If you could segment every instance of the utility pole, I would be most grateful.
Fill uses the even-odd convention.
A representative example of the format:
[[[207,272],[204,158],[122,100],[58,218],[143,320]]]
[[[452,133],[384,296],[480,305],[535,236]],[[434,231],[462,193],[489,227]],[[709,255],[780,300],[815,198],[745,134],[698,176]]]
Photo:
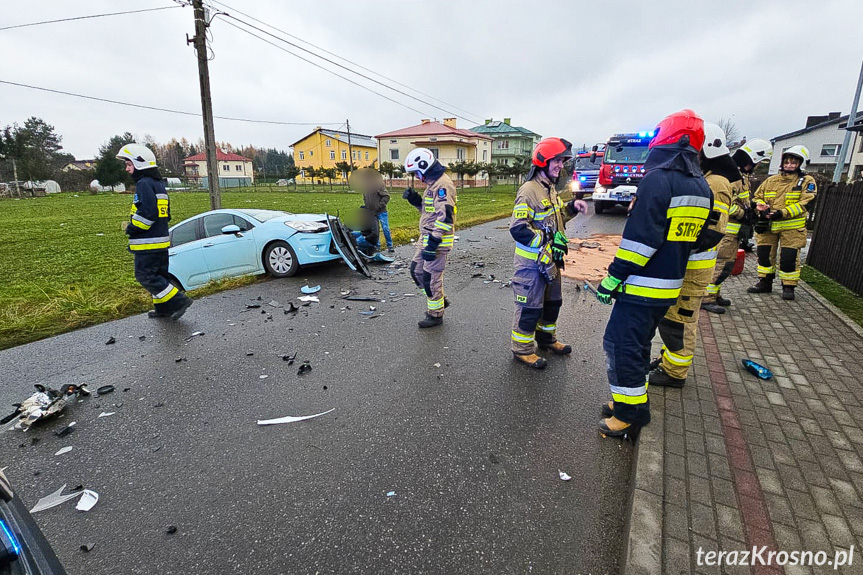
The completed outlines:
[[[351,139],[349,120],[346,120],[347,132],[349,149],[350,159],[350,172],[354,171],[353,170],[353,159]]]
[[[187,44],[193,43],[197,54],[203,119],[204,135],[211,209],[221,209],[221,198],[219,182],[219,174],[216,143],[214,133],[213,119],[208,64],[208,57],[206,41],[206,30],[208,26],[202,0],[192,0],[194,10],[195,30],[195,36],[190,40],[187,34]]]
[[[837,183],[840,181],[851,138],[852,132],[848,128],[852,127],[856,120],[857,108],[863,84],[863,64],[861,64],[861,69],[856,90],[846,126],[846,130],[844,138],[837,161],[837,165],[832,178],[833,183]]]
[[[13,175],[15,182],[15,187],[18,197],[21,197],[21,194],[19,186],[16,162],[14,156],[12,159],[13,171]]]

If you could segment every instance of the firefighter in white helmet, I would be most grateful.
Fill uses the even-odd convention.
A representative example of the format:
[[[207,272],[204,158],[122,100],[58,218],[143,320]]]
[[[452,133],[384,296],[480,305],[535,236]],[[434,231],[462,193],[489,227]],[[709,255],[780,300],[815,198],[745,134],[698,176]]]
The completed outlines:
[[[445,297],[443,287],[443,276],[448,253],[453,249],[457,193],[456,189],[451,179],[445,173],[445,167],[436,159],[431,151],[425,148],[416,148],[409,153],[405,161],[405,171],[427,185],[422,196],[410,187],[405,190],[403,197],[420,211],[419,230],[420,236],[415,254],[410,266],[410,273],[416,284],[424,289],[427,297],[427,309],[425,317],[417,323],[420,329],[431,328],[443,323],[444,308],[449,304]]]
[[[168,226],[170,218],[170,206],[165,184],[158,170],[153,152],[145,146],[135,143],[122,145],[116,157],[124,161],[126,170],[135,181],[135,194],[129,222],[126,227],[126,233],[129,237],[129,249],[134,255],[135,278],[150,294],[155,308],[147,314],[151,318],[169,317],[177,321],[194,301],[170,282],[168,249],[170,245]]]
[[[751,197],[751,177],[757,165],[764,160],[769,161],[772,157],[773,144],[763,139],[757,138],[746,142],[733,153],[732,157],[741,173],[743,190],[738,195],[741,212],[731,214],[732,224],[739,222],[740,229],[738,236],[742,248],[749,253],[753,250],[753,246],[750,242],[753,236],[753,226],[755,219],[755,210]]]
[[[799,250],[806,246],[807,233],[806,228],[807,206],[816,196],[817,186],[813,177],[803,172],[810,159],[809,151],[803,145],[795,145],[783,152],[780,173],[767,178],[758,188],[754,195],[754,199],[759,218],[756,229],[759,283],[747,289],[749,293],[770,293],[777,271],[782,285],[782,300],[795,300],[794,291],[800,276],[800,263]],[[778,271],[776,265],[778,253]]]

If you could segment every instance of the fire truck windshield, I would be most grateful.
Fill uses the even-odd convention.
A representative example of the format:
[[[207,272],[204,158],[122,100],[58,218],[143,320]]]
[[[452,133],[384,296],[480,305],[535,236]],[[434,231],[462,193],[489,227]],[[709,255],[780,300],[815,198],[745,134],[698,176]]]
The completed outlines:
[[[606,147],[606,151],[604,159],[605,163],[630,163],[637,164],[644,163],[647,157],[649,150],[647,145],[636,146],[624,144],[610,145]]]

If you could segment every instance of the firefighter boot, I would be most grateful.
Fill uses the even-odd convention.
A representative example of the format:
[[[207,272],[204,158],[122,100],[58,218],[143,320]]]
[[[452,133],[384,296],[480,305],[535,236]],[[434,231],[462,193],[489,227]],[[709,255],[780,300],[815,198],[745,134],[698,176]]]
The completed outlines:
[[[523,363],[531,367],[539,370],[543,370],[547,365],[547,361],[543,358],[534,353],[526,355],[521,355],[513,353],[514,358],[518,361]]]
[[[669,375],[660,365],[649,373],[649,385],[654,386],[662,387],[681,388],[685,385],[686,379],[675,378]]]
[[[715,302],[720,306],[727,307],[731,306],[731,300],[725,298],[718,294],[717,294]]]
[[[558,355],[567,355],[571,353],[572,349],[571,345],[565,344],[558,341],[550,342],[543,342],[538,339],[537,344],[540,349],[546,350],[550,350],[553,354]]]
[[[624,438],[628,436],[634,440],[637,435],[639,430],[639,426],[631,424],[619,420],[613,416],[599,421],[599,431],[604,435],[612,437],[619,437]]]
[[[174,321],[178,320],[184,315],[186,311],[192,304],[193,300],[184,294],[180,293],[174,297],[180,298],[179,306],[170,314],[170,318]]]
[[[157,311],[153,310],[152,310],[147,313],[149,319],[155,319],[159,318],[170,317],[171,314]]]
[[[715,302],[702,302],[700,306],[702,310],[712,313],[720,314],[724,314],[726,311],[725,307],[721,306],[718,302],[718,297]]]
[[[614,406],[614,401],[610,401],[602,405],[601,410],[601,414],[603,418],[608,418],[613,417],[614,413],[613,404]]]
[[[437,317],[426,314],[426,317],[418,322],[418,327],[422,329],[434,327],[443,324],[443,317]]]
[[[783,285],[782,288],[782,296],[781,296],[783,300],[795,300],[795,286],[789,285]]]
[[[774,277],[774,274],[767,274],[769,275],[760,278],[757,284],[748,288],[747,291],[749,293],[772,293],[772,285]]]
[[[657,368],[661,365],[662,360],[662,356],[659,357],[654,359],[650,361],[649,366],[649,371],[655,370]]]

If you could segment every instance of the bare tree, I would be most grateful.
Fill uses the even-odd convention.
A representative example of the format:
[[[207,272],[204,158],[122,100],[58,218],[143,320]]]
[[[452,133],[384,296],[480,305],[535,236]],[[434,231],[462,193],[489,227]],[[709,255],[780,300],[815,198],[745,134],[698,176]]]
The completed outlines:
[[[724,131],[726,138],[726,143],[730,146],[735,143],[740,139],[740,133],[733,121],[729,118],[720,118],[716,124]]]

